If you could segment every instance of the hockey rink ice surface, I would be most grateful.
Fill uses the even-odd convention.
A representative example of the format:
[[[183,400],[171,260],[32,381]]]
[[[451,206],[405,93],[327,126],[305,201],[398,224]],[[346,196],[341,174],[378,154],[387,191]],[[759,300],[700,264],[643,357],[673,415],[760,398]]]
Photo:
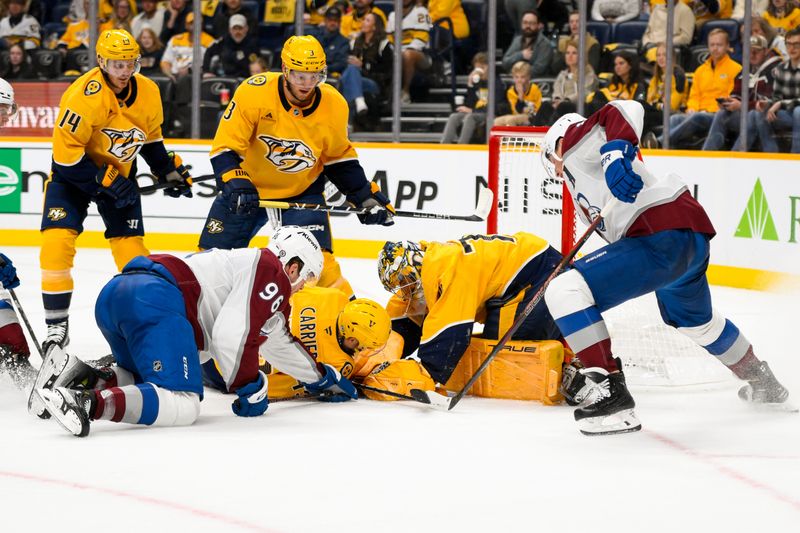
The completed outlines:
[[[337,405],[304,400],[272,404],[262,418],[237,418],[230,410],[231,397],[207,391],[198,422],[186,428],[149,428],[95,421],[88,438],[76,439],[52,421],[39,421],[26,413],[24,396],[4,376],[0,382],[0,531],[85,531],[101,528],[115,531],[260,532],[527,532],[540,531],[661,532],[719,532],[800,531],[800,414],[759,411],[737,399],[738,381],[679,388],[631,387],[644,429],[636,434],[589,438],[578,433],[570,406],[547,407],[537,403],[467,398],[451,412],[438,412],[417,404],[362,400]],[[795,405],[800,404],[798,294],[778,294],[714,287],[715,306],[738,324],[792,394]],[[91,360],[110,352],[94,322],[94,298],[115,269],[108,250],[79,249],[74,272],[76,287],[71,311],[69,352]],[[40,340],[45,336],[37,249],[6,247],[2,251],[13,259],[23,284],[17,292]],[[379,284],[373,261],[343,259],[343,269],[359,294],[384,303],[388,297]]]

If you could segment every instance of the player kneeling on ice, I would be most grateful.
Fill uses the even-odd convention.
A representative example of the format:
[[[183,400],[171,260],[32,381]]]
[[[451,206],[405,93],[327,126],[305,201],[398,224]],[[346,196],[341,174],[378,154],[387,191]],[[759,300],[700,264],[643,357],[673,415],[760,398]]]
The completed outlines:
[[[319,364],[288,331],[289,298],[308,281],[318,278],[324,260],[319,244],[309,231],[289,226],[277,230],[266,249],[208,250],[182,259],[167,255],[140,256],[131,261],[100,293],[95,310],[97,323],[110,345],[118,367],[96,371],[58,348],[49,353],[37,377],[36,388],[48,410],[64,428],[78,436],[88,435],[91,420],[103,419],[138,424],[171,426],[192,424],[197,418],[203,393],[201,364],[215,355],[226,390],[238,394],[231,407],[238,416],[259,416],[266,411],[268,404],[267,378],[259,369],[259,347],[263,344],[270,363],[298,379],[312,394],[327,393],[355,399],[358,395],[350,382],[331,367]],[[88,384],[88,389],[69,388]]]
[[[562,392],[572,402],[579,405],[574,414],[583,434],[610,434],[641,430],[641,425],[633,410],[635,403],[627,388],[621,361],[613,356],[611,341],[601,313],[633,298],[655,291],[662,319],[701,346],[748,384],[738,392],[743,400],[758,403],[784,403],[789,393],[776,379],[766,363],[756,358],[750,343],[734,324],[713,309],[706,274],[709,258],[709,242],[716,232],[702,206],[690,195],[685,184],[672,174],[657,179],[637,156],[644,111],[636,101],[612,101],[588,118],[573,113],[563,116],[547,131],[542,152],[543,164],[552,178],[564,178],[580,217],[588,224],[610,202],[615,202],[596,230],[609,244],[573,263],[575,268],[556,277],[544,293],[547,305],[583,368],[573,367],[565,371]]]
[[[491,340],[501,338],[563,257],[545,241],[534,235],[520,232],[513,235],[467,235],[457,241],[439,242],[387,242],[378,256],[378,274],[385,289],[394,294],[386,307],[392,320],[392,329],[403,337],[402,360],[379,366],[369,375],[391,392],[408,394],[411,389],[432,390],[434,380],[452,390],[461,389],[497,343]],[[496,372],[487,373],[472,391],[485,396],[524,399],[539,399],[547,403],[558,402],[557,385],[564,356],[563,346],[557,341],[561,336],[546,306],[538,304],[520,326],[498,359],[508,366]],[[474,322],[484,323],[484,329],[480,337],[472,337]],[[415,352],[421,366],[414,367],[408,357]],[[406,379],[406,372],[413,372],[414,379]],[[411,387],[405,384],[410,381],[417,381]]]

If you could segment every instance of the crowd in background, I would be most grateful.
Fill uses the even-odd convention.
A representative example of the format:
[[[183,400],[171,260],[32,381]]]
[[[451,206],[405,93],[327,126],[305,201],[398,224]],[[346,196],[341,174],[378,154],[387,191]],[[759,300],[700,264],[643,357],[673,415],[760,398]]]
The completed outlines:
[[[657,148],[663,140],[662,119],[666,84],[671,86],[669,134],[671,148],[800,152],[800,7],[792,0],[752,0],[752,31],[749,37],[750,70],[746,144],[740,139],[744,0],[676,0],[673,35],[675,64],[671,80],[665,80],[667,11],[665,0],[588,0],[584,91],[579,90],[579,17],[574,0],[500,0],[498,12],[498,58],[486,56],[486,2],[474,0],[403,0],[401,97],[403,104],[435,101],[430,89],[447,86],[457,74],[460,86],[447,96],[453,110],[444,127],[442,142],[484,142],[488,105],[494,106],[494,125],[549,125],[563,114],[575,111],[582,93],[586,114],[613,100],[634,99],[646,107],[643,145]],[[392,0],[306,0],[305,32],[317,36],[327,53],[328,77],[350,103],[353,130],[378,130],[381,117],[391,113],[395,15]],[[73,78],[89,68],[89,0],[0,0],[0,77],[10,80]],[[195,37],[190,0],[98,0],[98,31],[119,27],[130,31],[141,45],[143,74],[172,81],[177,105],[189,103]],[[202,78],[242,78],[281,67],[276,52],[296,26],[265,22],[265,0],[202,1]],[[497,60],[496,99],[488,102],[489,62]],[[177,118],[165,128],[169,134],[187,134]]]

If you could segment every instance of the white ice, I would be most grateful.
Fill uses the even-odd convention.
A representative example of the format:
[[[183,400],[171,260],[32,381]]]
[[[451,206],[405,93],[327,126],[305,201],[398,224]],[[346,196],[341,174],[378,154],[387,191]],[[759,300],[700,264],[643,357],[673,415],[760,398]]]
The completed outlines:
[[[188,428],[147,428],[96,421],[88,438],[76,439],[52,421],[39,421],[26,413],[24,396],[0,377],[0,531],[128,531],[403,532],[632,531],[779,532],[800,531],[800,417],[796,414],[757,411],[738,400],[734,379],[712,386],[671,389],[632,387],[644,430],[636,434],[589,438],[578,433],[569,406],[548,407],[535,403],[466,398],[453,412],[432,411],[420,405],[363,401],[332,405],[305,400],[273,404],[262,418],[246,419],[232,415],[229,397],[208,391],[198,423]],[[773,294],[714,287],[715,304],[746,333],[783,382],[800,399],[797,363],[800,323],[796,310],[797,294]],[[110,352],[93,320],[94,298],[114,269],[109,251],[80,249],[75,263],[76,288],[71,311],[71,352],[92,359]],[[23,283],[17,292],[40,340],[44,335],[37,248],[3,248],[14,261]],[[361,295],[386,301],[370,260],[342,260],[343,267]]]

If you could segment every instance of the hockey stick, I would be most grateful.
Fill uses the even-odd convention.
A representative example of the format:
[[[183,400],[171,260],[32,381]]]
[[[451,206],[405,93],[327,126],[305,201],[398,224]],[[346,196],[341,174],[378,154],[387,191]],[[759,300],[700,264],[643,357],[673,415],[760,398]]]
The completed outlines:
[[[561,260],[550,275],[544,282],[517,318],[461,390],[453,396],[446,396],[434,392],[415,389],[410,391],[415,400],[441,410],[452,410],[465,395],[496,356],[504,347],[534,308],[542,299],[549,284],[575,256],[612,208],[616,204],[616,200],[612,199],[606,205],[574,246]]]
[[[25,324],[29,334],[42,360],[44,360],[44,356],[41,347],[30,324],[26,314],[23,309],[14,289],[7,289],[11,296],[17,312]],[[8,263],[0,257],[0,269]]]
[[[353,384],[356,388],[386,395],[406,400],[416,401],[416,398],[392,391],[384,390],[369,386],[359,383],[353,382]]]
[[[176,185],[168,182],[157,182],[149,186],[140,187],[139,190],[140,194],[147,194],[159,190],[172,187]],[[208,175],[206,176],[201,176],[196,178],[192,178],[192,184],[197,183],[208,181],[215,179],[215,175]]]
[[[392,216],[424,219],[453,220],[459,220],[479,222],[485,220],[491,210],[494,195],[490,189],[483,187],[479,191],[476,208],[471,215],[453,215],[399,210],[394,212]],[[260,199],[259,207],[283,209],[298,209],[359,214],[369,213],[371,209],[359,208],[350,205],[332,206],[321,204],[302,203]]]

